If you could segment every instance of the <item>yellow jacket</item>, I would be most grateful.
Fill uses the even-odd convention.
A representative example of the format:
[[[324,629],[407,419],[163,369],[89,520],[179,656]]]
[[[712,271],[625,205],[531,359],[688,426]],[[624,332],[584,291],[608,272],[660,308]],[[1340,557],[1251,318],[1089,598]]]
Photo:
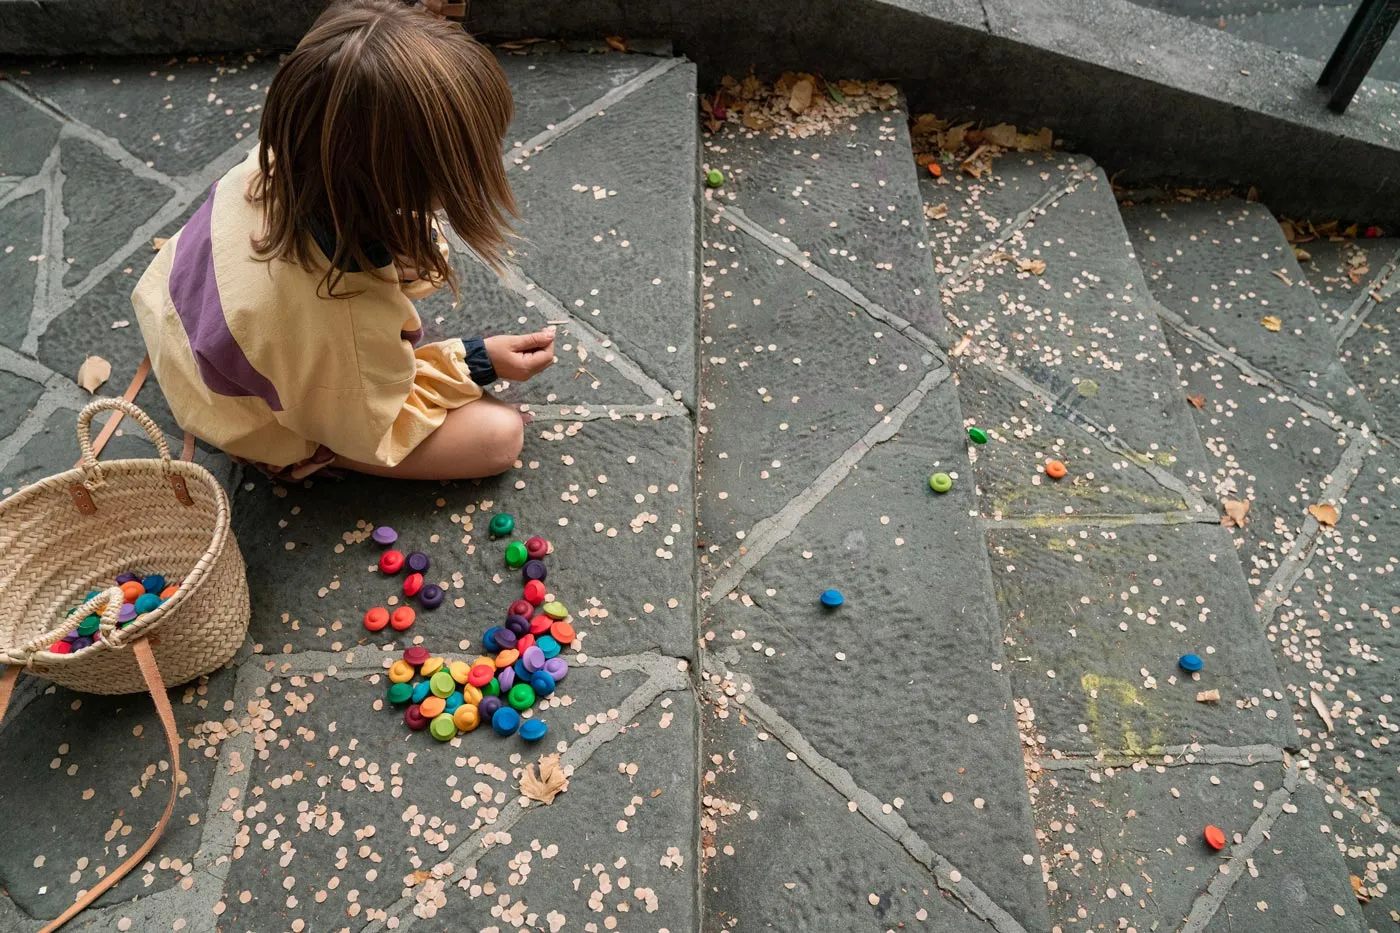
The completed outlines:
[[[472,341],[473,365],[468,365],[468,348],[459,338],[414,347],[423,330],[418,314],[391,269],[390,282],[365,272],[347,272],[340,289],[355,296],[330,299],[317,294],[328,260],[311,273],[292,262],[255,260],[250,241],[262,228],[262,208],[246,197],[249,180],[258,170],[256,152],[217,182],[204,204],[162,248],[131,296],[157,379],[181,428],[237,457],[278,467],[306,460],[322,445],[350,459],[393,466],[443,423],[447,411],[480,398],[483,385],[494,379],[479,340]]]

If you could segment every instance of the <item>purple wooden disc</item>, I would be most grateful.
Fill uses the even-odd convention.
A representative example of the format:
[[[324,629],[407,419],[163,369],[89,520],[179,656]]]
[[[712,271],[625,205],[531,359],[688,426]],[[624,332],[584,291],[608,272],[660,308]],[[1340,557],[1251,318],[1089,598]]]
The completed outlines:
[[[118,623],[124,623],[129,622],[135,619],[137,614],[134,604],[124,602],[119,610]]]
[[[478,710],[480,717],[483,721],[488,721],[503,704],[499,696],[485,696],[478,705]]]
[[[511,666],[498,670],[497,676],[498,684],[502,693],[506,693],[514,686],[516,678],[515,671]]]
[[[372,539],[378,544],[386,547],[394,543],[398,537],[397,533],[392,527],[386,526],[376,526],[372,533]]]
[[[517,636],[521,636],[527,633],[530,628],[530,622],[527,617],[519,615],[508,615],[506,622],[506,628]]]
[[[521,660],[526,670],[532,673],[542,669],[546,660],[542,651],[538,646],[532,645],[523,652]]]
[[[569,668],[567,663],[563,658],[558,657],[549,659],[544,662],[543,669],[553,677],[557,683],[561,681],[567,676]]]
[[[128,582],[139,582],[142,578],[134,573],[129,572],[120,574],[115,577],[115,582],[119,585]]]
[[[441,605],[445,598],[443,590],[437,584],[425,584],[419,592],[418,597],[421,605],[427,609],[435,609]]]
[[[421,573],[425,573],[428,569],[430,565],[430,558],[421,552],[410,552],[406,558],[406,564],[412,572]]]
[[[533,559],[526,562],[522,569],[522,573],[523,579],[527,582],[533,580],[544,581],[547,575],[547,571],[543,561],[537,559]]]

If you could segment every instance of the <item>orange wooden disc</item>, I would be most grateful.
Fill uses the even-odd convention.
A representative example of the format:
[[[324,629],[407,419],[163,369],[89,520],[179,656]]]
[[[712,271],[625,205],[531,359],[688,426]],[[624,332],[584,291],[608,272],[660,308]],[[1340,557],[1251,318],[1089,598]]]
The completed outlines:
[[[1223,849],[1226,845],[1227,840],[1224,832],[1219,827],[1212,825],[1208,825],[1204,831],[1204,836],[1207,843],[1211,848],[1218,851]]]
[[[514,649],[509,649],[499,652],[494,662],[497,669],[503,669],[512,665],[519,659],[519,652]]]
[[[566,621],[561,620],[553,623],[550,628],[550,633],[561,647],[566,647],[572,644],[575,638],[575,629]]]
[[[444,698],[429,694],[419,705],[420,714],[425,718],[430,719],[434,718],[444,712],[446,703]]]
[[[1059,479],[1064,477],[1067,473],[1067,467],[1063,462],[1056,460],[1051,460],[1046,462],[1045,467],[1045,473],[1053,479]]]
[[[125,602],[133,602],[145,592],[144,588],[140,582],[134,581],[129,581],[120,585]]]

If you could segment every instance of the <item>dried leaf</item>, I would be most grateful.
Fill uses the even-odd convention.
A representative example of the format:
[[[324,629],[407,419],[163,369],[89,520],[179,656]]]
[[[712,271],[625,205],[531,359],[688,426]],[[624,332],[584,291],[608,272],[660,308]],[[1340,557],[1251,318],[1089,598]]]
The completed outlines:
[[[938,143],[940,150],[948,152],[956,152],[963,147],[967,133],[972,124],[970,122],[954,126],[940,134]]]
[[[950,350],[950,356],[956,358],[960,357],[966,353],[971,343],[972,339],[971,334],[964,334]]]
[[[1250,500],[1239,500],[1225,499],[1221,501],[1226,513],[1221,520],[1221,524],[1227,527],[1234,527],[1243,528],[1247,523],[1247,517],[1251,504]]]
[[[1016,148],[1025,151],[1048,151],[1054,146],[1054,133],[1047,127],[1042,127],[1037,133],[1031,134],[1021,133],[1017,135]]]
[[[77,383],[91,394],[96,392],[111,376],[111,364],[106,360],[98,356],[87,356],[77,373]]]
[[[154,250],[159,251],[167,243],[169,238],[163,237],[154,237],[152,240],[152,245]]]
[[[416,870],[403,878],[406,887],[413,887],[423,883],[432,877],[432,872],[425,870]]]
[[[978,179],[991,168],[991,161],[994,155],[999,151],[997,147],[989,145],[981,145],[970,154],[961,164],[962,171]]]
[[[795,113],[804,113],[811,104],[814,87],[813,82],[805,78],[796,82],[791,89],[788,100],[788,107]]]
[[[1298,246],[1294,246],[1293,250],[1296,260],[1301,263],[1310,261],[1312,258],[1311,254],[1306,250]]]
[[[1010,149],[1016,148],[1018,134],[1015,126],[1010,124],[1002,123],[981,130],[981,137],[984,142]]]
[[[627,52],[628,48],[626,40],[619,36],[607,36],[605,41],[611,48],[619,52]]]
[[[1325,503],[1320,503],[1309,506],[1307,511],[1322,525],[1326,527],[1333,527],[1339,519],[1339,511],[1335,506]]]
[[[1291,287],[1293,284],[1292,280],[1287,276],[1286,272],[1279,270],[1271,270],[1272,274]]]
[[[942,219],[946,217],[948,213],[948,208],[946,204],[940,204],[936,205],[927,205],[924,210],[925,216],[929,219]]]
[[[1282,325],[1281,319],[1275,316],[1266,316],[1261,319],[1261,324],[1268,330],[1272,332],[1280,332]]]
[[[1333,731],[1333,721],[1329,711],[1325,702],[1319,693],[1315,690],[1310,692],[1310,701],[1313,708],[1323,722],[1327,731],[1329,732]]]
[[[1352,873],[1350,880],[1354,893],[1358,901],[1363,904],[1369,903],[1370,899],[1370,895],[1366,892],[1363,880],[1358,876]]]
[[[868,91],[872,97],[881,100],[891,100],[898,94],[898,90],[894,85],[886,83],[881,83],[868,88]]]
[[[541,759],[539,763],[539,773],[537,778],[534,763],[528,765],[520,784],[521,793],[528,798],[550,805],[557,795],[568,790],[568,780],[559,765],[559,756],[555,754]]]
[[[1197,395],[1187,396],[1187,400],[1195,409],[1203,409],[1206,402],[1204,395]]]
[[[1035,275],[1042,275],[1046,269],[1046,263],[1040,259],[1019,259],[1017,263],[1018,271],[1025,272],[1029,272]]]
[[[1217,703],[1220,699],[1220,694],[1218,689],[1199,690],[1196,696],[1197,703]]]

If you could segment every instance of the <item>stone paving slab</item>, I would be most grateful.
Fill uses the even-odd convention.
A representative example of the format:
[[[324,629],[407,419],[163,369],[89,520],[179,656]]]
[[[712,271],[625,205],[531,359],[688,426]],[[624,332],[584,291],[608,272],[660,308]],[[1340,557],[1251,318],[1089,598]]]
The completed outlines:
[[[1016,696],[1029,698],[1050,753],[1158,755],[1163,748],[1196,742],[1232,746],[1291,743],[1280,683],[1238,569],[1228,535],[1219,526],[1192,524],[1170,527],[1139,526],[992,530],[988,537]],[[1207,666],[1191,677],[1176,667],[1179,656],[1197,653]],[[1219,702],[1197,703],[1198,690],[1219,689]]]
[[[0,124],[7,127],[8,131],[0,141],[0,180],[17,181],[27,176],[38,175],[58,137],[60,125],[51,115],[40,112],[16,94],[0,92]]]
[[[300,487],[285,487],[249,474],[240,492],[234,527],[240,539],[259,544],[245,547],[253,604],[252,638],[272,650],[340,650],[368,637],[361,621],[366,610],[401,596],[402,575],[388,580],[376,569],[380,549],[367,539],[369,528],[382,523],[398,530],[400,551],[422,550],[433,562],[428,578],[446,583],[449,600],[437,611],[421,611],[409,636],[477,644],[486,627],[503,623],[505,610],[519,596],[520,572],[507,569],[501,557],[505,542],[490,539],[486,527],[492,514],[509,511],[516,519],[516,541],[537,533],[553,543],[547,585],[574,613],[587,652],[602,656],[652,650],[687,657],[694,651],[694,615],[691,426],[686,418],[657,421],[597,421],[557,427],[545,421],[532,424],[521,469],[502,478],[473,483],[413,484],[351,475],[339,480],[315,477]]]
[[[1397,360],[1395,348],[1395,334],[1400,331],[1400,281],[1393,277],[1374,293],[1384,299],[1370,307],[1354,333],[1341,346],[1341,359],[1348,373],[1371,404],[1376,422],[1380,429],[1393,439],[1400,430],[1400,364]]]
[[[1336,357],[1329,318],[1321,311],[1276,220],[1260,205],[1230,200],[1128,207],[1124,215],[1155,296],[1166,307],[1290,387],[1352,421],[1366,420],[1370,407],[1351,383]],[[1263,323],[1265,317],[1279,318],[1280,330],[1273,333]]]
[[[1190,409],[1212,465],[1210,480],[1202,491],[1217,501],[1227,499],[1251,502],[1246,526],[1231,530],[1249,586],[1258,599],[1287,556],[1299,545],[1307,507],[1322,500],[1349,438],[1313,409],[1300,409],[1294,398],[1279,395],[1241,371],[1230,362],[1169,327],[1168,341],[1181,373],[1184,393],[1200,401],[1202,407]]]
[[[1197,929],[1218,910],[1218,898],[1209,894],[1250,876],[1253,857],[1263,862],[1264,833],[1301,817],[1284,789],[1285,770],[1277,764],[1265,763],[1247,767],[1228,765],[1140,766],[1089,772],[1062,770],[1044,775],[1039,782],[1038,812],[1044,812],[1042,850],[1050,880],[1052,915],[1063,930],[1169,928],[1190,917],[1183,929]],[[1280,921],[1292,925],[1300,915],[1319,918],[1321,931],[1357,931],[1356,914],[1334,855],[1320,838],[1303,838],[1295,850],[1279,856],[1286,866],[1277,865],[1253,887],[1259,898],[1278,905],[1258,918],[1240,923],[1242,903],[1232,898],[1231,909],[1238,930],[1272,929]],[[1218,854],[1206,845],[1201,834],[1208,823],[1222,828],[1227,836],[1227,848]],[[1299,871],[1312,872],[1312,880],[1300,888],[1291,878]]]
[[[1384,270],[1400,250],[1400,238],[1381,237],[1355,240],[1336,238],[1310,240],[1296,244],[1295,254],[1321,309],[1339,327],[1344,325],[1352,309],[1384,274]],[[1306,262],[1296,255],[1299,249],[1308,254]]]
[[[0,884],[30,924],[58,916],[79,893],[121,862],[143,842],[168,801],[171,774],[165,734],[152,704],[144,695],[111,697],[82,694],[49,684],[24,708],[12,708],[3,733],[7,754],[0,758],[0,812],[11,827],[24,826],[25,843],[0,847]],[[198,860],[206,804],[218,765],[198,731],[205,722],[221,720],[232,712],[235,672],[223,669],[193,684],[170,689],[170,700],[182,738],[181,767],[187,780],[158,853],[99,900],[99,906],[165,891],[179,884]]]
[[[511,178],[525,221],[516,250],[521,268],[576,316],[608,334],[647,374],[692,405],[695,374],[695,251],[691,233],[696,229],[695,176],[697,169],[694,66],[678,64],[527,160]]]
[[[1141,272],[1130,253],[1108,180],[1097,168],[1091,177],[1067,190],[1055,203],[1009,232],[995,250],[974,255],[942,284],[943,306],[955,330],[971,335],[970,358],[1013,367],[1043,394],[1146,463],[1186,484],[1204,472],[1204,458],[1183,403],[1169,375],[1167,347]]]
[[[905,848],[850,807],[849,802],[802,763],[793,762],[778,738],[738,710],[704,711],[705,759],[702,829],[707,863],[703,878],[706,901],[703,931],[722,931],[766,927],[785,930],[885,931],[891,929],[925,929],[962,933],[986,930],[986,925],[949,894]]]
[[[1173,517],[1185,516],[1191,505],[1179,492],[1165,487],[1132,458],[1110,449],[1062,415],[1059,408],[1048,408],[1042,399],[1001,376],[994,364],[975,360],[958,370],[959,395],[967,420],[988,432],[989,444],[969,448],[981,496],[978,504],[984,516],[998,520],[1010,516],[1080,517],[1150,513]],[[1057,483],[1050,480],[1043,471],[1048,458],[1075,463],[1074,474]]]
[[[1059,193],[1069,190],[1092,172],[1095,163],[1086,156],[1062,152],[1014,153],[993,159],[991,169],[980,179],[962,172],[951,159],[937,179],[923,172],[919,176],[919,187],[926,209],[939,216],[926,215],[936,272],[943,277],[951,273],[970,255],[991,247],[1024,223],[1027,213],[1043,210]]]
[[[115,141],[144,164],[170,176],[189,175],[244,139],[253,146],[267,85],[278,66],[276,59],[234,55],[219,58],[75,61],[15,71],[15,78],[58,112]]]
[[[879,322],[855,311],[849,301],[737,229],[727,229],[724,215],[705,226],[706,269],[703,361],[706,406],[702,409],[703,486],[699,503],[703,538],[725,550],[734,546],[755,520],[773,513],[808,486],[835,457],[880,423],[916,386],[932,358],[926,351]]]
[[[33,302],[36,278],[35,257],[42,252],[42,232],[44,223],[45,195],[37,192],[16,199],[0,207],[0,276],[0,285],[5,296],[4,314],[0,314],[0,344],[12,348],[20,347],[25,337],[29,318],[28,312]]]
[[[723,169],[727,179],[723,188],[709,195],[711,203],[735,204],[761,226],[790,240],[808,261],[847,282],[886,311],[914,324],[934,339],[944,340],[945,324],[937,309],[936,296],[926,287],[928,254],[923,234],[922,206],[911,160],[907,115],[899,108],[850,117],[834,127],[831,134],[805,140],[741,130],[729,125],[705,140],[706,165]]]
[[[985,552],[974,508],[955,394],[946,381],[928,394],[894,438],[877,446],[726,598],[707,608],[703,625],[708,654],[785,718],[822,755],[849,771],[856,783],[885,802],[903,799],[901,814],[915,832],[1011,913],[1033,928],[1041,918],[1039,881],[1020,859],[1031,847],[1024,785],[997,625],[990,608]],[[957,476],[953,490],[941,497],[928,490],[927,475],[941,469]],[[847,602],[835,612],[824,609],[816,598],[827,587],[838,587]],[[812,703],[814,678],[828,700]],[[892,740],[871,746],[872,727]],[[976,677],[954,675],[952,670],[982,672]]]

